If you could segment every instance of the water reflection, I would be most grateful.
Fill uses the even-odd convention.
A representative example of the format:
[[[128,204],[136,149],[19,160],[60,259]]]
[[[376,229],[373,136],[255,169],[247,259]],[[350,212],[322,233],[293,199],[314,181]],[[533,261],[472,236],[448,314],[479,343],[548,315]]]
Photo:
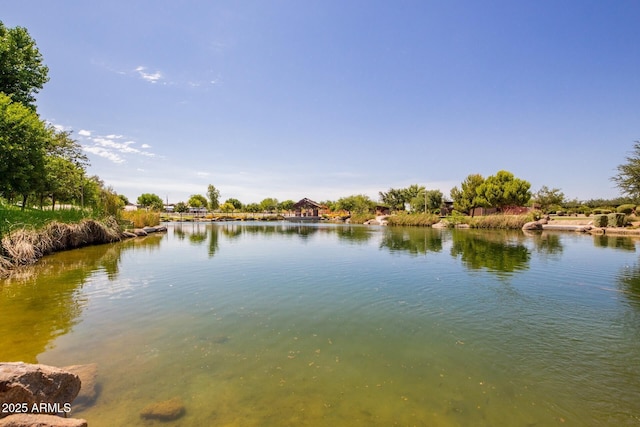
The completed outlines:
[[[403,251],[415,255],[423,255],[429,252],[441,252],[443,248],[443,235],[440,231],[429,228],[417,228],[389,228],[385,231],[383,239],[380,245],[382,248],[386,248],[392,251]]]
[[[454,230],[452,234],[453,242],[450,253],[454,257],[460,257],[464,265],[468,268],[474,270],[486,269],[500,276],[507,276],[514,272],[528,269],[531,256],[529,249],[522,242],[524,236],[520,233],[512,233],[496,231],[489,233],[472,230]]]
[[[153,235],[143,238],[133,239],[118,243],[93,246],[77,250],[62,252],[43,258],[37,265],[25,267],[15,271],[11,276],[0,281],[0,311],[2,318],[0,325],[0,361],[22,361],[32,363],[37,363],[37,355],[48,349],[55,338],[67,334],[79,320],[88,298],[82,292],[83,286],[94,272],[102,270],[111,282],[118,279],[120,261],[123,253],[131,249],[154,250],[159,247],[163,235]]]
[[[543,232],[541,233],[536,233],[530,236],[534,244],[535,249],[537,253],[547,255],[558,255],[562,254],[563,250],[563,244],[562,246],[560,235],[556,233],[547,233]]]
[[[640,308],[640,264],[636,264],[632,266],[626,266],[618,275],[617,280],[622,291],[633,305]]]
[[[594,235],[594,246],[598,247],[609,248],[617,249],[627,251],[635,251],[635,243],[633,239],[627,236],[613,236],[604,234],[602,235]]]

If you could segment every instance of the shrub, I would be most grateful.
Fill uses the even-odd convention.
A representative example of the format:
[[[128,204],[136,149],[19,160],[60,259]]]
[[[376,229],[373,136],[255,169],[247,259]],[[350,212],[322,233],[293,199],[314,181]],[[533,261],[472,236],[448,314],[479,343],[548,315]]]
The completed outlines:
[[[608,223],[608,219],[607,215],[601,214],[595,214],[593,218],[593,223],[595,227],[606,227]]]
[[[560,216],[564,216],[565,214],[565,212],[561,210],[560,210],[556,212],[556,215]]]
[[[625,204],[618,206],[616,210],[617,213],[622,213],[628,215],[630,215],[635,209],[635,205],[631,204]]]
[[[524,224],[535,220],[536,214],[533,212],[523,215],[490,215],[471,218],[470,227],[474,228],[495,229],[521,229]]]
[[[608,226],[615,227],[624,227],[626,217],[624,213],[611,213],[607,215],[608,222]]]
[[[398,226],[431,226],[434,224],[439,222],[440,220],[439,216],[433,214],[424,213],[420,214],[400,214],[389,216],[387,220],[387,225]]]

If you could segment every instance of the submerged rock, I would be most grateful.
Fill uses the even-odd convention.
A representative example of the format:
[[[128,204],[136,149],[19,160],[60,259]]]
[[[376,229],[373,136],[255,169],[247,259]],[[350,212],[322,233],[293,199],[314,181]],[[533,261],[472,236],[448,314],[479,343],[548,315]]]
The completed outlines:
[[[153,419],[165,421],[168,421],[177,419],[184,415],[185,411],[185,407],[182,401],[179,397],[174,397],[174,398],[164,401],[157,402],[146,406],[141,412],[140,416],[145,419]]]
[[[75,365],[62,368],[64,370],[78,376],[81,382],[81,388],[79,394],[73,402],[73,410],[82,410],[94,403],[98,395],[99,390],[97,380],[97,366],[96,362],[91,364],[81,365]]]

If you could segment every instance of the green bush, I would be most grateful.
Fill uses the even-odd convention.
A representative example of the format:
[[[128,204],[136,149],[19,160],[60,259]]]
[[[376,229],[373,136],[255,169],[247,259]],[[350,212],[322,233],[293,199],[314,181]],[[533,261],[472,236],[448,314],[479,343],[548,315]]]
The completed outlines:
[[[560,216],[564,216],[565,214],[565,212],[561,210],[560,210],[556,212],[556,215]]]
[[[635,209],[635,205],[631,204],[625,204],[618,206],[616,210],[617,213],[622,213],[628,215],[630,215]]]
[[[607,215],[608,222],[608,226],[613,227],[624,227],[625,223],[625,219],[626,217],[624,213],[611,213]]]
[[[600,214],[596,214],[593,218],[593,223],[595,227],[606,227],[608,223],[608,219],[607,215]]]

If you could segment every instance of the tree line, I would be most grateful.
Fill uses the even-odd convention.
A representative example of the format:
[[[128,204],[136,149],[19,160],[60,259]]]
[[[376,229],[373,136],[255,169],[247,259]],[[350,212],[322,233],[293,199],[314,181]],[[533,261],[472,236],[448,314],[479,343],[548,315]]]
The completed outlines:
[[[48,70],[34,41],[24,27],[7,28],[0,20],[0,195],[11,203],[19,202],[23,209],[29,204],[55,208],[56,203],[67,203],[92,208],[107,214],[116,214],[128,200],[103,182],[98,176],[87,176],[88,159],[69,131],[59,130],[39,117],[35,96],[49,79]],[[618,168],[618,172],[612,179],[626,197],[610,200],[597,199],[585,202],[568,201],[559,189],[543,186],[537,193],[532,193],[530,183],[504,170],[485,178],[479,174],[470,174],[446,196],[439,189],[428,189],[417,184],[379,192],[379,202],[363,194],[347,196],[334,201],[328,200],[319,202],[333,211],[360,213],[371,212],[379,203],[393,211],[406,211],[418,213],[439,213],[448,201],[455,211],[465,214],[473,213],[477,207],[491,207],[500,210],[510,206],[523,206],[533,203],[544,211],[570,206],[577,208],[640,203],[640,141],[635,141],[634,150]],[[206,208],[212,211],[274,212],[291,210],[295,202],[291,200],[279,201],[274,198],[265,198],[261,202],[245,204],[232,197],[220,203],[220,191],[210,184],[206,196],[194,194],[185,202],[178,202],[174,208],[178,212],[194,208]],[[137,199],[140,206],[163,210],[164,204],[160,196],[146,192]]]
[[[0,195],[12,204],[20,203],[23,209],[28,205],[50,206],[55,209],[56,203],[66,203],[93,208],[101,212],[113,214],[122,206],[123,201],[112,188],[106,186],[98,176],[87,176],[88,160],[81,147],[72,137],[72,132],[57,129],[38,115],[35,96],[49,80],[47,67],[34,41],[24,27],[7,28],[0,20]]]

